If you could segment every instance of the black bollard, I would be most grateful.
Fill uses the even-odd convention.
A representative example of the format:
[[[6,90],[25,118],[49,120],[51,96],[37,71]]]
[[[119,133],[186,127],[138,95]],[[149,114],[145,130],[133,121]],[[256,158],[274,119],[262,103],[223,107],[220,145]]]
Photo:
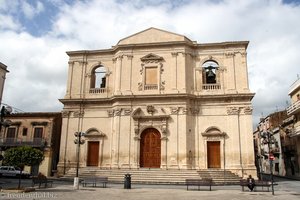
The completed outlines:
[[[125,174],[124,181],[124,189],[131,189],[131,175],[129,174]]]

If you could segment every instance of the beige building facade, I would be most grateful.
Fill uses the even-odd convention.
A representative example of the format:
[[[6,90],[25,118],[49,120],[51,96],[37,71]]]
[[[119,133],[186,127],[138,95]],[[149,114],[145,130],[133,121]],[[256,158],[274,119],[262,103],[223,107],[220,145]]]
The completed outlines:
[[[109,49],[73,51],[67,52],[69,59],[67,89],[65,97],[59,100],[64,104],[60,153],[60,160],[58,166],[59,173],[63,174],[76,167],[76,151],[74,132],[84,132],[85,143],[80,146],[80,153],[79,164],[80,168],[93,167],[101,169],[134,169],[145,168],[172,169],[223,169],[230,170],[241,176],[256,175],[252,134],[252,108],[251,101],[254,95],[249,89],[248,83],[247,60],[247,41],[200,44],[184,36],[155,28],[150,28],[120,40],[116,45]]]
[[[47,176],[52,176],[54,172],[56,173],[57,169],[57,165],[59,158],[59,151],[61,134],[61,130],[62,122],[61,113],[12,113],[6,116],[5,115],[5,120],[10,120],[10,126],[3,126],[0,132],[0,150],[2,155],[5,155],[5,151],[8,149],[21,146],[29,146],[34,148],[39,149],[44,152],[44,159],[39,166],[26,167],[26,170],[30,172],[34,175],[37,175],[39,172]]]
[[[287,109],[287,113],[291,118],[292,116],[293,123],[292,127],[289,131],[289,137],[293,139],[295,142],[295,148],[290,160],[291,160],[290,164],[292,169],[292,175],[300,176],[300,78],[298,77],[296,81],[290,86],[290,89],[288,93],[291,99],[291,104]]]
[[[0,104],[2,103],[2,99],[4,87],[6,76],[6,75],[9,71],[7,70],[7,66],[0,62]]]

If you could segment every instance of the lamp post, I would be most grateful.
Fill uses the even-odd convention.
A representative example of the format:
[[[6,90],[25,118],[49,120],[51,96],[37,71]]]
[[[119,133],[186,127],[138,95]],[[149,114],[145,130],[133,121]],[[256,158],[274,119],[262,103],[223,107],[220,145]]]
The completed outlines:
[[[76,176],[74,178],[74,189],[79,189],[79,165],[80,149],[80,145],[84,144],[85,141],[81,138],[83,137],[85,133],[83,132],[75,132],[74,134],[75,138],[74,142],[77,146],[77,159],[76,172]]]
[[[271,152],[272,147],[270,146],[275,143],[275,137],[274,137],[272,132],[266,131],[268,132],[263,132],[261,135],[263,139],[263,142],[268,144],[268,155],[269,153],[268,157],[270,164],[271,183],[272,189],[272,195],[274,195],[274,187],[273,170],[273,164],[274,156]]]

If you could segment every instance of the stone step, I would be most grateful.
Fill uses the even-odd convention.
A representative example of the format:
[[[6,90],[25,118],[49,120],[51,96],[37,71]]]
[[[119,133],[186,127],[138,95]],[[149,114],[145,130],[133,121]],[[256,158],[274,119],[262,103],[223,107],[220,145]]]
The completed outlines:
[[[132,183],[162,184],[184,184],[186,179],[208,178],[212,178],[214,183],[219,184],[225,184],[223,183],[232,184],[237,184],[241,178],[234,174],[229,171],[219,170],[172,170],[150,169],[142,169],[128,170],[124,169],[116,170],[105,169],[93,168],[84,168],[79,171],[79,177],[103,176],[107,176],[110,182],[123,183],[125,174],[129,173],[131,176]],[[75,169],[67,171],[69,172],[63,178],[70,178],[74,177],[76,173]]]

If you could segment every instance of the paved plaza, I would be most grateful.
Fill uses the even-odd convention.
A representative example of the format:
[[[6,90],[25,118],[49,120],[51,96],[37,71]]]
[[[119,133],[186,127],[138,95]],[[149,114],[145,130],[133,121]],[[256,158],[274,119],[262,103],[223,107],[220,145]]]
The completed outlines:
[[[9,200],[18,199],[42,199],[73,200],[118,200],[122,199],[135,200],[150,200],[159,199],[182,200],[197,200],[201,199],[210,200],[232,200],[243,199],[243,200],[259,198],[264,200],[271,199],[300,200],[300,181],[282,180],[275,186],[275,196],[272,196],[272,193],[264,191],[250,192],[246,190],[243,193],[240,186],[218,186],[212,187],[212,191],[209,191],[208,188],[203,187],[201,191],[193,190],[187,191],[185,186],[163,185],[132,185],[132,189],[128,190],[124,189],[122,184],[108,184],[108,188],[104,188],[82,187],[78,190],[74,190],[71,182],[55,181],[52,188],[44,188],[38,189],[34,192],[26,193],[13,193],[1,192],[0,200],[5,199]],[[15,184],[15,181],[4,183],[6,181],[2,181],[2,187],[6,188],[11,186],[11,184]],[[22,185],[30,185],[30,180],[26,180]]]

